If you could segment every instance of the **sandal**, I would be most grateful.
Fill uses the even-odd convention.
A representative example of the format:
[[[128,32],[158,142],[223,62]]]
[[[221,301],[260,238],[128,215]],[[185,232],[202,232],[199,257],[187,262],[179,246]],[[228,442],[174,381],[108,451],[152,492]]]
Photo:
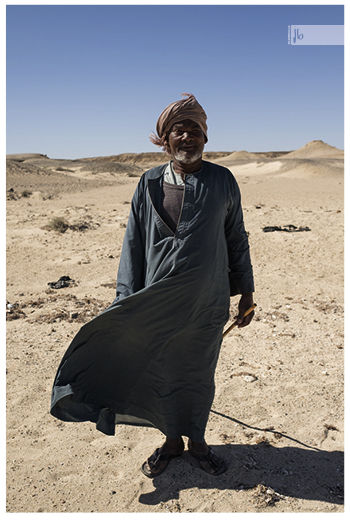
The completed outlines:
[[[182,455],[182,452],[176,455],[168,453],[160,453],[160,448],[157,448],[153,454],[144,462],[141,468],[142,473],[149,478],[153,478],[163,473],[172,459],[178,457]],[[157,471],[151,471],[158,463],[158,462],[166,461],[168,463],[163,467],[162,467]],[[149,467],[148,469],[147,464]]]
[[[207,454],[204,455],[195,453],[189,449],[189,453],[196,459],[200,462],[200,467],[210,475],[215,476],[219,475],[226,471],[227,466],[224,460],[220,459],[221,463],[219,465],[213,458],[214,453],[218,457],[209,445],[209,450]],[[203,462],[208,463],[210,467],[214,470],[214,473],[208,472],[201,463]]]

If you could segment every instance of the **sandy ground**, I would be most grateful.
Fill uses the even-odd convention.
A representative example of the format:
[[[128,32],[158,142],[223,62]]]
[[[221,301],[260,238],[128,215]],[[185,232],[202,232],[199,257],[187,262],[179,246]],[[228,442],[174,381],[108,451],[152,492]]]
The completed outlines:
[[[256,316],[249,328],[232,331],[224,340],[216,374],[216,394],[207,428],[207,440],[228,463],[229,469],[219,477],[212,477],[203,472],[187,452],[171,462],[166,472],[154,480],[146,478],[140,471],[141,464],[162,441],[162,435],[154,429],[118,426],[114,437],[104,436],[90,423],[62,423],[49,414],[51,388],[58,365],[72,338],[83,324],[111,303],[114,298],[116,273],[132,195],[143,167],[131,162],[123,169],[118,161],[111,170],[101,163],[64,162],[32,157],[19,163],[10,159],[8,166],[7,194],[7,512],[208,512],[343,512],[343,233],[343,159],[332,152],[331,157],[317,145],[317,155],[244,158],[240,160],[217,158],[234,172],[241,188],[246,227],[249,234],[256,284]],[[45,228],[53,217],[64,217],[69,227],[63,234]],[[263,231],[263,227],[289,225],[311,229],[303,232]],[[57,281],[63,275],[75,281],[65,288],[51,289],[47,283]],[[236,314],[237,298],[232,298],[232,315]]]

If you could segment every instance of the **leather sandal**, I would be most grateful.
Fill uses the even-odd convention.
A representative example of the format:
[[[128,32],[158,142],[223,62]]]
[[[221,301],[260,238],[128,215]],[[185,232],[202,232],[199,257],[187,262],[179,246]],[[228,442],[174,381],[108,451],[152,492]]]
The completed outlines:
[[[160,448],[157,448],[153,454],[144,462],[141,468],[142,473],[149,478],[153,478],[159,475],[164,472],[168,465],[171,460],[182,455],[182,452],[176,455],[168,453],[160,453]],[[151,471],[158,463],[158,462],[166,461],[168,463],[163,467],[162,467],[157,471]]]
[[[209,445],[209,449],[208,453],[204,455],[195,453],[189,448],[189,452],[193,457],[199,461],[200,465],[200,467],[210,475],[215,476],[219,475],[226,471],[227,467],[226,463],[222,458],[221,460],[221,464],[219,464],[213,460],[213,454],[215,453]],[[209,464],[209,466],[214,470],[214,474],[208,471],[202,466],[201,462],[205,462]]]

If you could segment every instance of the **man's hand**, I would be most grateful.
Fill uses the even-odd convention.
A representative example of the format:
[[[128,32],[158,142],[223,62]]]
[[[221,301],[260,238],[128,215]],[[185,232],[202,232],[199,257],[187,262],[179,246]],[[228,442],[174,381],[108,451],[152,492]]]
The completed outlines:
[[[252,306],[254,305],[253,298],[253,292],[242,293],[242,295],[238,305],[238,316],[236,317],[235,324],[237,324],[238,328],[242,328],[250,324],[253,318],[254,314],[254,309],[245,317],[244,316],[245,312]]]

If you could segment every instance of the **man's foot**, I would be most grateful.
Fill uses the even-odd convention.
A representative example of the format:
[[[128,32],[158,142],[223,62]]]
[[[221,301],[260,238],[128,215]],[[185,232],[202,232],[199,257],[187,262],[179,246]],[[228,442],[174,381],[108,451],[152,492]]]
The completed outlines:
[[[183,441],[181,437],[177,439],[169,439],[167,438],[165,442],[161,447],[156,449],[154,453],[145,461],[141,468],[142,473],[151,479],[159,475],[165,470],[169,463],[171,459],[179,456],[183,453],[184,449],[184,445]]]
[[[212,475],[215,476],[219,475],[224,472],[227,468],[225,461],[218,456],[211,447],[210,447],[205,443],[194,443],[189,438],[188,446],[189,452],[192,456],[198,460],[200,465],[203,470]]]

